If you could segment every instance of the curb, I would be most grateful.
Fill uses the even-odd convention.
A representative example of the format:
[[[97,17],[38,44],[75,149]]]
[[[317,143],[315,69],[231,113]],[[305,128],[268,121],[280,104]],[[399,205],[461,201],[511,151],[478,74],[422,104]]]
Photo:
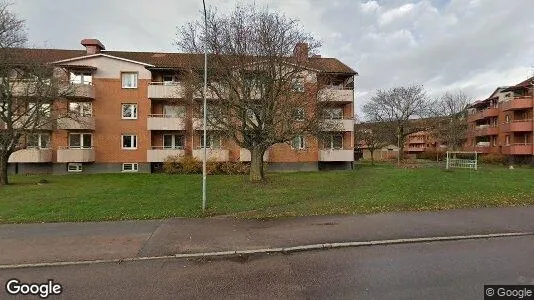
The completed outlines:
[[[297,252],[332,249],[354,247],[360,247],[386,245],[404,244],[430,242],[468,240],[528,236],[534,235],[534,232],[521,232],[517,233],[506,233],[484,234],[457,236],[423,237],[425,238],[411,238],[353,242],[323,243],[289,247],[269,248],[260,249],[227,251],[192,253],[182,253],[171,255],[143,257],[134,257],[118,259],[88,260],[59,262],[0,265],[0,270],[39,267],[70,266],[75,265],[85,265],[111,263],[117,263],[137,261],[169,259],[213,258],[228,257],[239,255],[264,254],[277,253],[288,254]]]

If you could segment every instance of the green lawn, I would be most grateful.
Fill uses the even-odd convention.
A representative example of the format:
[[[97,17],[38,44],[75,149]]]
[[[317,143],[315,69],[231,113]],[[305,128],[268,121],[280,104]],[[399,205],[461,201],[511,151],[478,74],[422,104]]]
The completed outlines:
[[[447,172],[438,168],[400,169],[389,166],[358,167],[353,171],[282,173],[269,173],[267,183],[251,184],[242,176],[208,176],[208,215],[231,215],[244,218],[265,218],[285,216],[366,213],[405,210],[430,210],[469,207],[506,206],[534,204],[534,168],[520,168],[513,170],[502,168],[483,168],[478,171],[462,170]],[[15,176],[11,177],[12,185],[0,189],[0,223],[110,220],[125,219],[145,219],[175,217],[201,217],[201,176],[192,175],[138,174],[99,174],[95,175],[69,175]],[[51,183],[41,185],[34,184],[43,177]]]

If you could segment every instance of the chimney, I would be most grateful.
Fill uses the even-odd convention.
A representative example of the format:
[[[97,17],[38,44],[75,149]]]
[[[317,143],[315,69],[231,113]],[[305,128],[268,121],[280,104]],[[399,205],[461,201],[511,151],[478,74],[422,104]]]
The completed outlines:
[[[105,48],[103,44],[97,39],[83,39],[81,42],[82,45],[86,47],[86,54],[88,55],[97,54],[101,52],[101,50],[105,50]]]
[[[296,44],[293,52],[293,55],[296,59],[298,63],[302,63],[307,62],[308,58],[308,54],[309,49],[308,48],[308,44],[303,42],[300,42]]]

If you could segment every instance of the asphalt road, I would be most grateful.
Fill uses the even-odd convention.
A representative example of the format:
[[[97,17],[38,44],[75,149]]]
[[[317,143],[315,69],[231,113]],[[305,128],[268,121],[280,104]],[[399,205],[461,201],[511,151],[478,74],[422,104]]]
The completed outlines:
[[[483,284],[534,284],[534,236],[521,237],[379,246],[304,252],[286,255],[280,254],[213,260],[187,260],[173,259],[127,262],[119,264],[103,264],[0,270],[0,281],[3,287],[0,293],[0,299],[16,298],[6,294],[5,283],[12,278],[17,278],[24,282],[45,282],[49,279],[62,283],[63,293],[59,296],[51,296],[47,299],[226,299],[244,298],[253,299],[415,299],[483,299]]]

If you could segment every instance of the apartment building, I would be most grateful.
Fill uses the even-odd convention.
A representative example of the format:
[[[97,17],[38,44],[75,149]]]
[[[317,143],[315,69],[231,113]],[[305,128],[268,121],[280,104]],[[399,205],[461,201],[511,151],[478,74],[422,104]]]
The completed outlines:
[[[468,132],[466,149],[484,154],[492,153],[509,156],[511,162],[534,163],[533,133],[534,135],[534,120],[533,115],[534,109],[533,98],[534,76],[516,85],[507,87],[499,87],[486,99],[476,102],[469,107],[468,126]]]
[[[78,117],[76,121],[68,119],[58,121],[56,125],[44,128],[29,138],[28,148],[13,153],[9,159],[11,173],[126,172],[150,172],[159,170],[164,160],[171,155],[191,155],[202,160],[202,121],[192,112],[200,107],[202,98],[200,93],[193,93],[193,103],[186,100],[188,92],[183,80],[192,69],[202,69],[204,56],[195,54],[115,51],[106,51],[104,46],[98,39],[85,39],[80,42],[86,49],[74,50],[52,49],[18,49],[18,55],[28,61],[50,64],[75,87],[76,93],[68,99],[68,109],[76,113]],[[354,79],[356,72],[335,58],[310,57],[306,51],[302,65],[311,76],[306,76],[304,87],[317,87],[321,78],[327,76],[330,84],[318,92],[319,101],[328,102],[327,118],[338,125],[335,131],[328,130],[327,138],[320,141],[314,136],[297,137],[293,142],[273,145],[264,156],[270,170],[314,170],[332,168],[351,168],[354,158],[354,128],[353,124],[354,106]],[[249,151],[224,138],[215,130],[209,129],[207,144],[209,158],[219,161],[248,162],[252,158]],[[218,96],[207,94],[208,100],[212,100]],[[302,54],[304,48],[294,52]]]
[[[416,155],[423,152],[428,151],[444,151],[445,147],[434,137],[431,131],[425,130],[420,131],[409,134],[405,141],[405,148],[406,154]]]

